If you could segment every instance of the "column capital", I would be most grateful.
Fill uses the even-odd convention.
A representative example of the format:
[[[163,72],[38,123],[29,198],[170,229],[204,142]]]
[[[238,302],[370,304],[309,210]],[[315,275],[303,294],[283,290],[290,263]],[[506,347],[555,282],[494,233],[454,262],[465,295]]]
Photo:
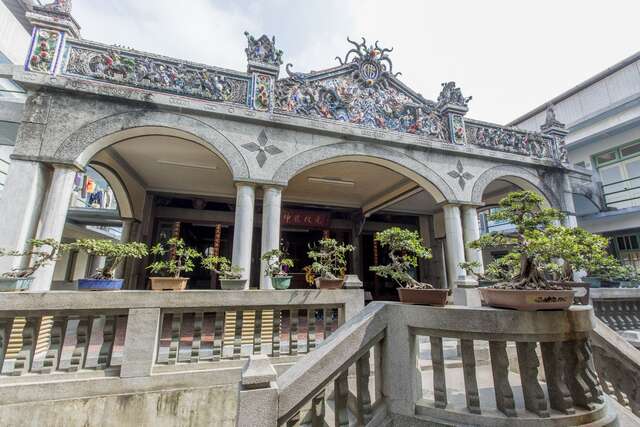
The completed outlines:
[[[446,206],[456,206],[461,208],[466,206],[478,208],[483,207],[487,204],[483,203],[479,204],[471,201],[453,200],[447,200],[436,204],[436,207],[440,207],[443,208]]]

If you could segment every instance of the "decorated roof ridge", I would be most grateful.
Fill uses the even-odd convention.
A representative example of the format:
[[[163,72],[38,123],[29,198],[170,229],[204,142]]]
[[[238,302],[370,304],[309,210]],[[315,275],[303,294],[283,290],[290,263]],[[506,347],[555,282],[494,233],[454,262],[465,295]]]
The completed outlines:
[[[514,126],[508,126],[490,122],[474,119],[469,117],[465,117],[465,124],[473,126],[479,126],[500,129],[528,135],[537,135],[548,138],[552,138],[552,136],[544,132],[540,131],[533,131],[527,130]]]
[[[182,64],[186,66],[197,67],[204,69],[211,69],[223,73],[249,79],[252,76],[246,72],[207,64],[168,56],[160,54],[139,50],[131,47],[114,44],[110,44],[82,39],[67,40],[67,48],[73,47],[101,49],[107,51],[116,50],[122,53],[134,55],[140,57],[148,57],[155,60],[159,60],[173,63],[177,65]]]

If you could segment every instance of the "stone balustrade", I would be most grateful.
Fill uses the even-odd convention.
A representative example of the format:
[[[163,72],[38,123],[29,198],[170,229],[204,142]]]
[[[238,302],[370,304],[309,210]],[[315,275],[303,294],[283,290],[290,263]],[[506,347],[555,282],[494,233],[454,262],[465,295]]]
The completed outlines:
[[[640,288],[594,288],[590,290],[590,295],[595,314],[600,320],[613,330],[619,331],[635,329],[640,329]]]
[[[0,296],[0,398],[5,404],[44,400],[54,395],[58,398],[85,398],[97,393],[103,394],[145,391],[145,387],[197,387],[208,381],[212,384],[237,384],[243,360],[252,355],[265,354],[282,371],[296,361],[299,355],[311,352],[347,319],[363,308],[363,291],[358,289],[329,291],[308,290],[268,291],[214,291],[155,292],[143,291],[93,292],[6,293]],[[124,380],[128,378],[145,378],[145,385],[127,383],[115,384],[112,379]]]
[[[268,363],[251,359],[247,364],[241,386],[237,426],[312,425],[481,425],[489,426],[506,425],[614,425],[616,417],[610,410],[595,373],[589,338],[594,319],[591,306],[573,306],[568,311],[530,312],[452,306],[440,308],[375,302],[371,304],[340,328],[314,352],[304,357],[284,373],[276,377]],[[450,363],[444,347],[453,340],[457,342],[461,358],[460,365]],[[424,371],[420,364],[423,348],[428,348],[431,363],[430,370]],[[256,407],[262,400],[278,411]],[[491,363],[483,363],[480,354],[487,352]],[[257,376],[266,379],[257,385],[251,380]],[[462,388],[456,388],[456,376],[461,377]],[[254,414],[264,415],[255,419]]]

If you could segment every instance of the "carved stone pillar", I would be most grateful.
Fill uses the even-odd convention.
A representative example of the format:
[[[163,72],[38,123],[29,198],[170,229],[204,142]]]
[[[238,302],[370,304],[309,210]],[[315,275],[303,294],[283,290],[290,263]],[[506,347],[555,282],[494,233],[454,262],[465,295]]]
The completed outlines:
[[[232,264],[242,268],[242,278],[250,279],[251,261],[251,255],[253,232],[254,215],[255,193],[255,189],[252,184],[244,183],[237,183],[237,193],[235,209],[235,217],[233,243],[232,258]],[[250,287],[248,281],[246,287]]]

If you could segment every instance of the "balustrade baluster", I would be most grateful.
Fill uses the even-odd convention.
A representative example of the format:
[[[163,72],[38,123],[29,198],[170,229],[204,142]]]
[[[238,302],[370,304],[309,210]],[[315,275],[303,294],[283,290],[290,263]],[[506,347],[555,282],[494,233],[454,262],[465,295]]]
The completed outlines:
[[[516,346],[521,382],[525,405],[525,408],[541,417],[549,417],[550,415],[545,395],[543,390],[538,380],[538,369],[540,365],[536,351],[536,342],[517,342]]]
[[[169,363],[169,356],[171,344],[172,334],[172,323],[173,314],[169,313],[163,313],[160,333],[160,337],[158,345],[157,363]]]
[[[272,340],[272,357],[280,357],[280,333],[281,313],[281,309],[273,309],[273,317]]]
[[[96,364],[95,369],[105,369],[110,366],[110,363],[112,354],[115,335],[115,326],[116,320],[114,316],[105,316],[102,328],[102,343],[101,343]]]
[[[180,343],[182,321],[183,317],[183,313],[173,313],[171,320],[171,340],[169,345],[168,358],[167,363],[171,365],[176,364],[178,360],[178,355]]]
[[[476,372],[476,364],[474,344],[473,340],[460,339],[461,356],[463,365],[463,372],[465,388],[465,393],[468,410],[472,413],[477,414],[481,414],[480,403]]]
[[[199,360],[204,361],[211,361],[213,358],[213,349],[214,329],[215,313],[203,312],[202,315],[202,320],[200,336]]]
[[[312,416],[312,427],[324,427],[325,423],[325,390],[322,390],[320,393],[313,397],[312,402],[312,410],[311,408]]]
[[[51,336],[54,320],[53,316],[42,316],[38,330],[31,368],[31,372],[36,373],[51,373],[51,366],[45,369],[44,366],[45,361],[50,348]]]
[[[232,359],[239,359],[241,355],[242,343],[242,337],[243,315],[243,311],[237,310],[235,313],[236,322],[235,323],[233,342],[233,354]]]
[[[332,332],[333,321],[332,316],[332,309],[324,309],[323,312],[323,324],[324,328],[323,333],[323,340],[325,340],[329,337]]]
[[[636,329],[640,328],[640,322],[639,311],[640,307],[637,299],[636,301],[635,299],[631,301],[631,314],[633,327],[631,328]]]
[[[191,352],[190,363],[198,363],[200,358],[201,344],[204,312],[196,312],[193,316],[193,336],[191,348]]]
[[[506,349],[506,342],[502,341],[490,341],[489,345],[491,364],[497,408],[507,416],[512,417],[516,416],[514,399],[512,390],[508,380],[509,368],[509,361]]]
[[[545,373],[545,378],[549,395],[550,405],[551,408],[562,412],[566,414],[574,414],[573,401],[571,394],[566,383],[565,370],[566,359],[560,342],[545,342],[541,344],[541,351]]]
[[[567,341],[563,343],[563,349],[565,360],[565,376],[567,380],[567,384],[575,405],[590,409],[594,403],[601,403],[602,397],[598,388],[597,378],[592,368],[591,350],[587,339],[579,339],[581,340]]]
[[[356,363],[356,372],[357,376],[356,381],[357,401],[358,409],[358,421],[363,425],[365,425],[372,420],[372,404],[369,389],[369,380],[371,371],[370,366],[370,352],[366,352],[362,357],[360,357]]]
[[[262,333],[262,322],[263,310],[255,310],[255,319],[253,339],[253,354],[261,354],[262,350],[262,345],[261,341]]]
[[[334,404],[335,426],[345,427],[349,427],[349,422],[347,409],[349,389],[348,388],[348,371],[345,371],[338,376],[334,382]]]
[[[307,344],[307,352],[312,351],[316,346],[316,309],[310,308],[307,312],[308,319],[307,322],[308,332],[307,337],[308,335]]]
[[[447,394],[445,370],[444,359],[443,344],[442,337],[435,337],[431,336],[430,339],[433,376],[434,398],[435,407],[440,408],[446,408],[447,404]]]
[[[75,317],[73,324],[71,321],[67,322],[67,331],[65,335],[69,335],[70,333],[69,329],[75,327],[75,341],[68,362],[63,370],[71,373],[83,368],[89,341],[89,318],[85,316],[80,317]]]
[[[5,355],[7,351],[11,329],[12,319],[1,319],[0,322],[0,373],[4,365]]]
[[[190,362],[191,360],[192,347],[193,343],[194,321],[194,313],[183,313],[182,318],[182,323],[179,338],[178,356],[177,358],[179,363]]]
[[[289,324],[289,355],[298,355],[298,314],[299,314],[297,309],[293,309],[289,311],[290,315]]]
[[[214,326],[213,349],[213,360],[216,361],[220,360],[223,354],[224,337],[224,333],[225,325],[224,325],[226,313],[221,311],[214,313]]]
[[[23,331],[26,325],[27,321],[26,317],[19,316],[14,318],[11,323],[9,335],[7,342],[6,349],[1,372],[2,374],[13,375],[20,375],[20,371],[16,371],[16,364],[18,356],[23,346]]]

